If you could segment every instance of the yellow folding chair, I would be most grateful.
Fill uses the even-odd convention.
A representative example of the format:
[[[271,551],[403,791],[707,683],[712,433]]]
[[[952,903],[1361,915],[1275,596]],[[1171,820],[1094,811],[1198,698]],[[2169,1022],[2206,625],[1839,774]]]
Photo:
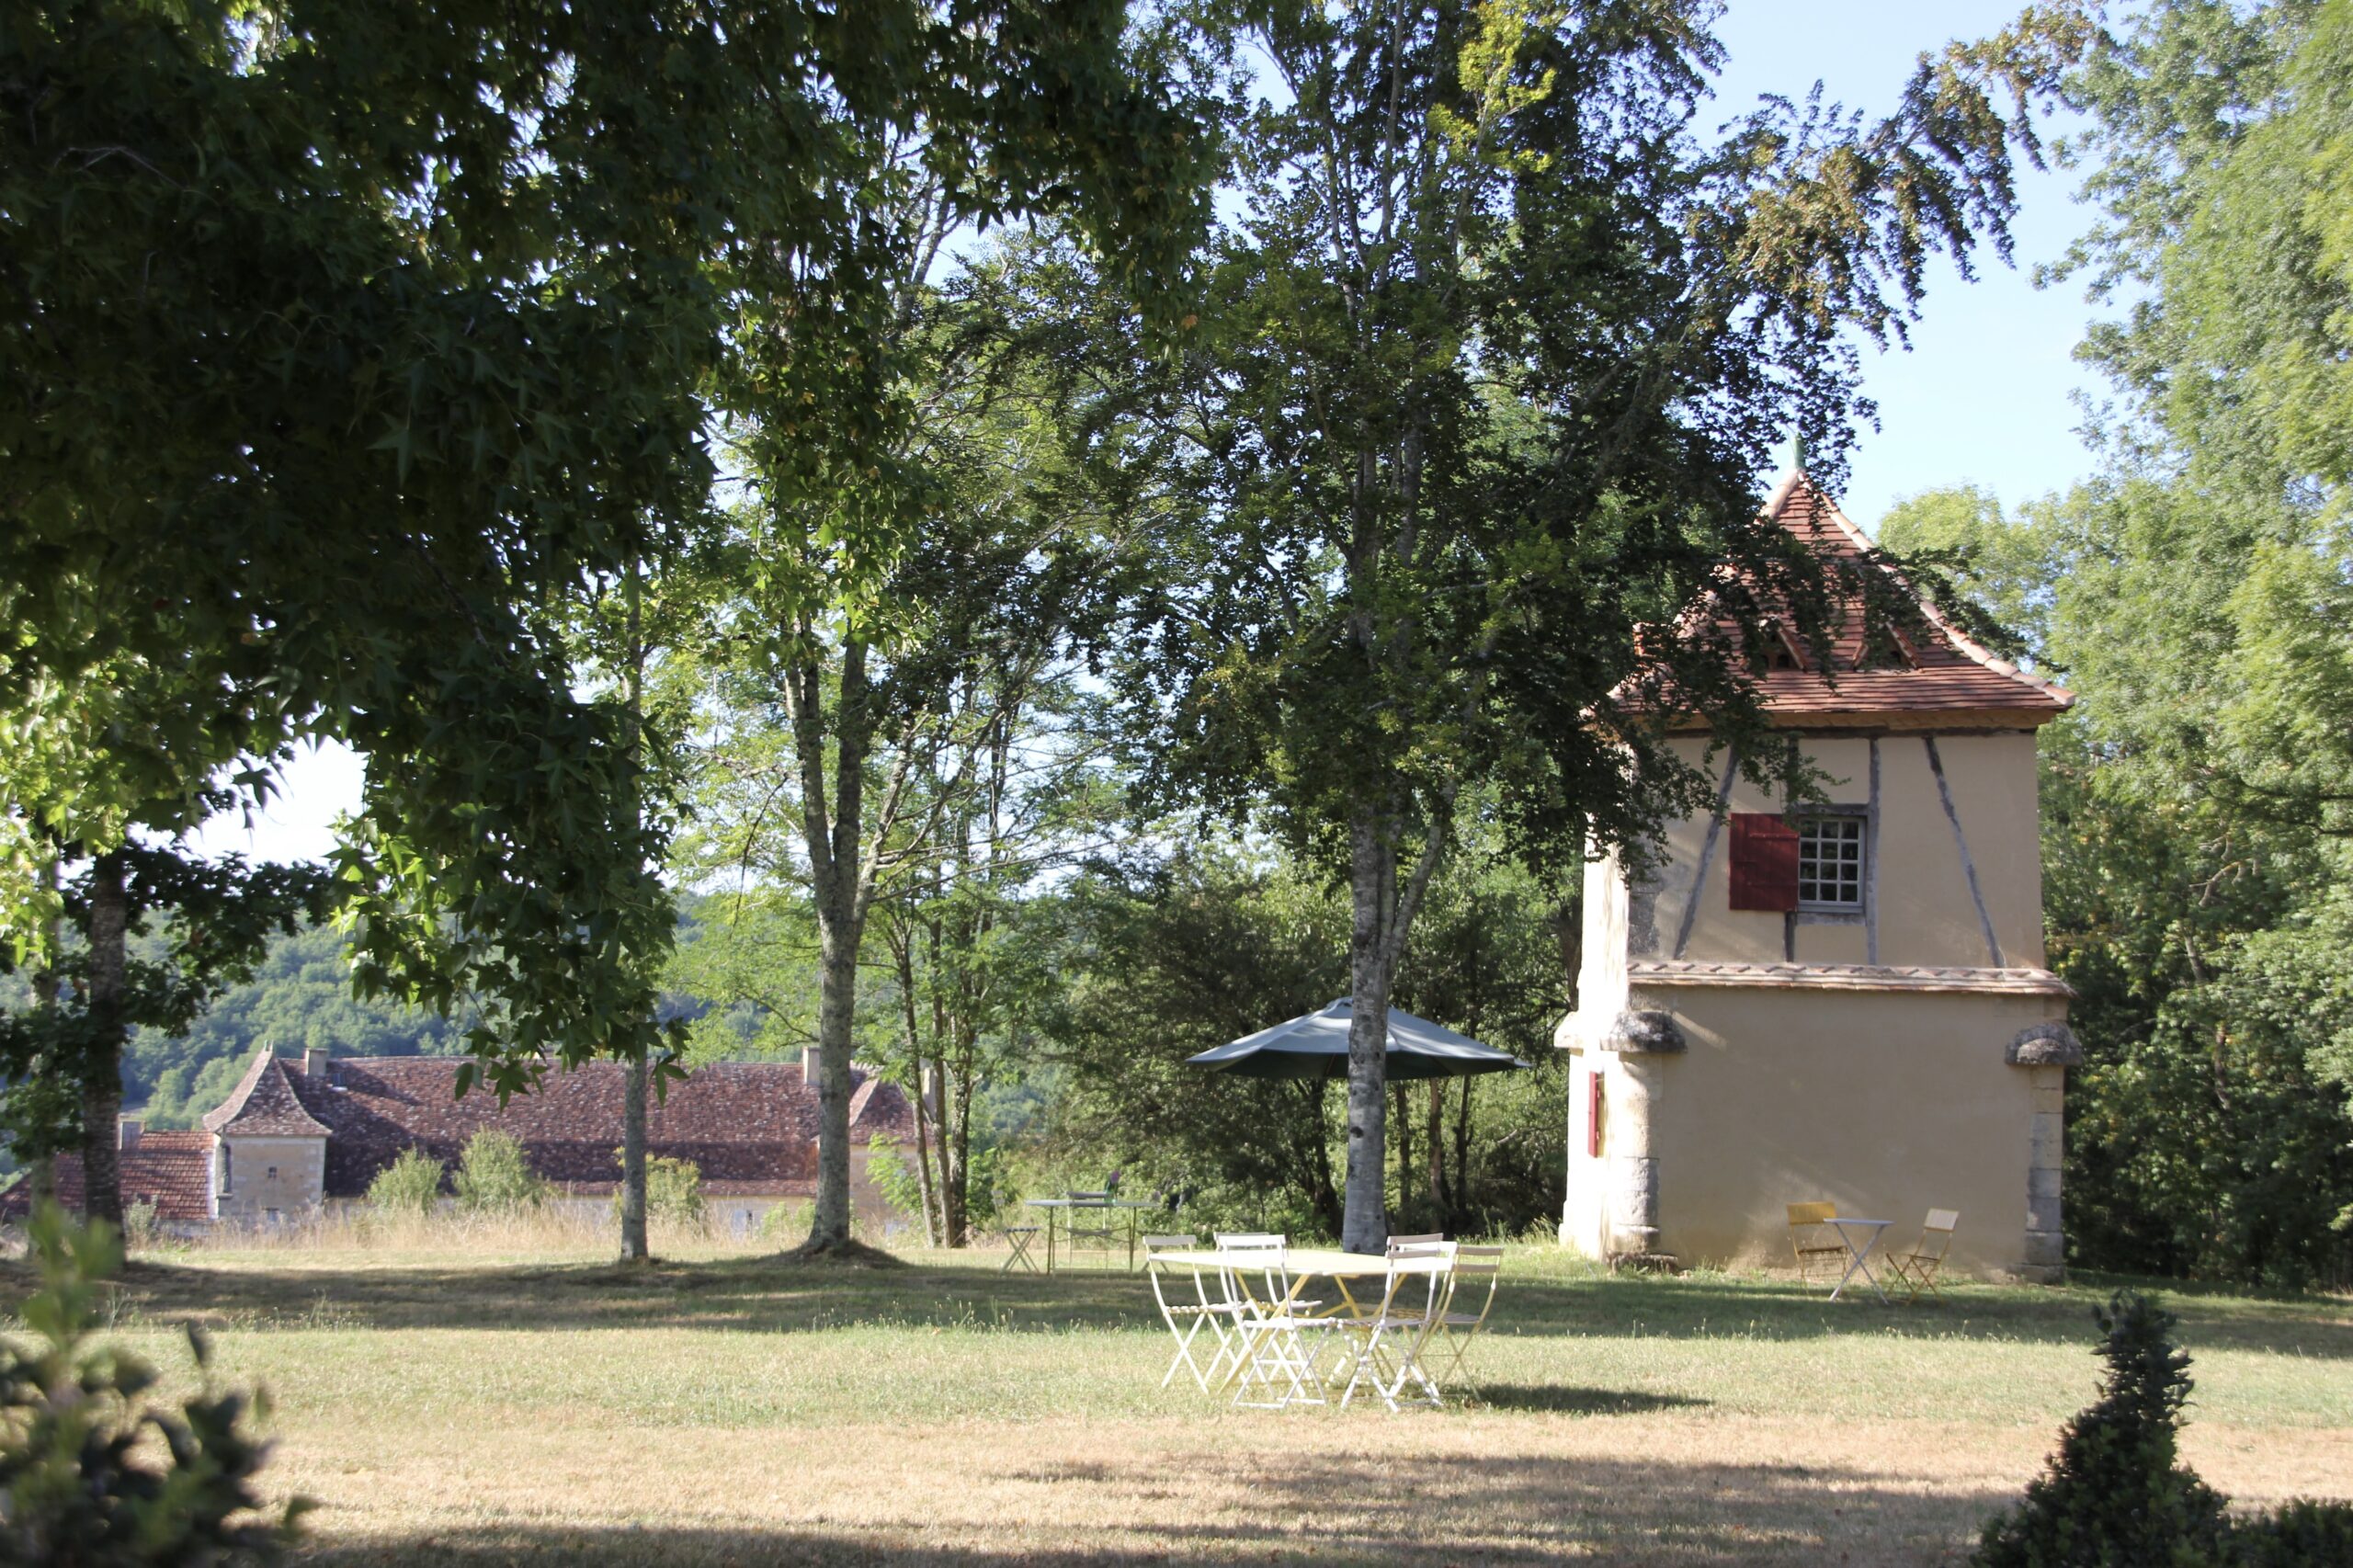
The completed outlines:
[[[1465,1367],[1465,1357],[1488,1319],[1497,1293],[1505,1248],[1499,1245],[1463,1244],[1455,1247],[1445,1310],[1438,1314],[1435,1326],[1449,1357],[1439,1382],[1457,1384],[1474,1396],[1479,1387]],[[1476,1301],[1476,1312],[1457,1309]]]
[[[1909,1252],[1883,1254],[1883,1257],[1905,1292],[1904,1299],[1906,1304],[1915,1301],[1923,1292],[1941,1297],[1936,1280],[1951,1245],[1953,1233],[1958,1225],[1958,1211],[1948,1210],[1930,1210],[1927,1215],[1920,1241]]]
[[[1811,1267],[1819,1262],[1825,1262],[1843,1271],[1849,1258],[1848,1248],[1830,1222],[1837,1216],[1836,1205],[1830,1202],[1789,1203],[1786,1208],[1790,1244],[1802,1283],[1811,1283]]]

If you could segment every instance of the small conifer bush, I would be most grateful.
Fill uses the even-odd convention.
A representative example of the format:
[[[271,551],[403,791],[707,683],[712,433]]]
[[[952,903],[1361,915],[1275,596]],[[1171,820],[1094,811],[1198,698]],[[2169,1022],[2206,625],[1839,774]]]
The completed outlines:
[[[2140,1293],[2120,1290],[2096,1317],[2105,1335],[2098,1353],[2106,1365],[2100,1397],[2063,1427],[2058,1449],[2017,1508],[1987,1523],[1974,1562],[1982,1568],[2287,1568],[2290,1564],[2353,1564],[2353,1504],[2297,1501],[2272,1514],[2234,1518],[2224,1498],[2177,1460],[2177,1430],[2191,1388],[2188,1356],[2170,1342],[2175,1319]]]

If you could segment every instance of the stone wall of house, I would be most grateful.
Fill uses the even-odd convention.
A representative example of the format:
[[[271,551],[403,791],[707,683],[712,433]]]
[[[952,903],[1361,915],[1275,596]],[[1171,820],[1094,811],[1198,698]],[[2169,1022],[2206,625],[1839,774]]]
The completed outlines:
[[[235,1136],[217,1139],[213,1176],[215,1216],[223,1221],[259,1223],[295,1219],[319,1210],[324,1193],[325,1138],[314,1136]]]

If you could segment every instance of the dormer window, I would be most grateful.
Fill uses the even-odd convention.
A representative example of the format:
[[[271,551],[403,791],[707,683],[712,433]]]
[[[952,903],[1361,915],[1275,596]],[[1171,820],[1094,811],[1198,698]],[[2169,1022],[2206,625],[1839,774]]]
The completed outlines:
[[[1893,626],[1882,620],[1866,625],[1862,644],[1857,655],[1856,668],[1859,671],[1902,671],[1915,668],[1915,662],[1904,639]]]
[[[1763,673],[1802,671],[1807,667],[1785,628],[1779,621],[1768,621],[1760,629],[1758,657],[1756,661],[1756,667]]]

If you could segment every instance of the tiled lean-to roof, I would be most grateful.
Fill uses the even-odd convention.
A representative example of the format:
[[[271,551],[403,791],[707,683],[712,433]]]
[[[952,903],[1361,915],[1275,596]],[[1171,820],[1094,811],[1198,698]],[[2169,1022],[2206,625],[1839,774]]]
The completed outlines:
[[[202,1222],[210,1218],[208,1170],[212,1137],[199,1131],[157,1131],[145,1132],[132,1147],[119,1152],[120,1188],[124,1204],[153,1203],[161,1221]],[[85,1176],[78,1153],[59,1154],[53,1165],[58,1199],[68,1210],[81,1212],[85,1200]],[[0,1220],[20,1220],[29,1210],[29,1182],[20,1179],[0,1200]]]
[[[494,1095],[478,1088],[460,1099],[455,1094],[457,1057],[328,1059],[321,1074],[305,1073],[299,1062],[269,1060],[247,1076],[260,1084],[282,1084],[301,1119],[325,1134],[324,1197],[357,1197],[404,1148],[416,1147],[452,1168],[475,1132],[493,1128],[515,1136],[537,1175],[581,1192],[607,1191],[618,1178],[627,1070],[619,1062],[600,1062],[546,1074],[536,1088],[500,1106]],[[649,1153],[693,1162],[713,1195],[792,1193],[816,1177],[817,1095],[797,1062],[736,1062],[699,1065],[647,1108]],[[851,1138],[860,1145],[877,1134],[912,1138],[912,1107],[896,1086],[854,1068]],[[259,1089],[242,1102],[234,1096],[206,1123],[226,1136],[280,1134],[301,1124],[269,1104],[248,1122],[264,1096]]]
[[[1767,713],[1794,728],[2034,728],[2072,706],[2073,694],[1998,656],[1961,632],[1908,583],[1891,572],[1895,584],[1918,605],[1924,625],[1903,639],[1904,667],[1862,668],[1864,627],[1859,604],[1847,606],[1846,626],[1829,650],[1831,668],[1771,668],[1757,676]],[[1798,470],[1782,478],[1762,512],[1826,560],[1854,563],[1868,559],[1873,545],[1807,474]],[[1811,662],[1812,653],[1793,642],[1790,651],[1802,666]]]

